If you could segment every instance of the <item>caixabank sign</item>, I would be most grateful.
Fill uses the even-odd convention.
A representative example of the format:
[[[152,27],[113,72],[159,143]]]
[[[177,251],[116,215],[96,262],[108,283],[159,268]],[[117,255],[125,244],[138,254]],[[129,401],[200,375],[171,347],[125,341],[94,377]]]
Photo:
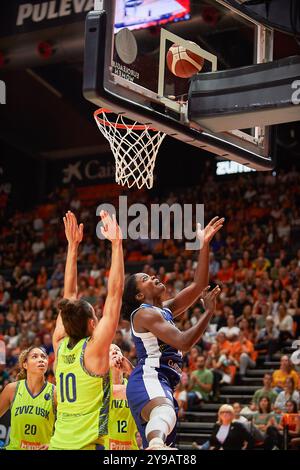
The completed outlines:
[[[0,36],[3,37],[14,35],[18,33],[22,33],[36,31],[46,28],[63,25],[79,21],[84,21],[87,13],[94,8],[94,0],[50,0],[46,1],[38,0],[2,0],[0,7]]]

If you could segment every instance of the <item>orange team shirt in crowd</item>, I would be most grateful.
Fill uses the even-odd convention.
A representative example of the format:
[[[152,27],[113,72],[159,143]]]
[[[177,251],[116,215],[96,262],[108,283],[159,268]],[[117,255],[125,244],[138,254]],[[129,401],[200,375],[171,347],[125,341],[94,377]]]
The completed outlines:
[[[46,285],[47,279],[47,274],[39,274],[37,278],[37,285],[42,286],[42,287]]]
[[[248,271],[244,268],[237,268],[239,269],[235,270],[234,277],[235,275],[235,281],[238,282],[242,282],[246,277],[246,271]]]
[[[193,357],[189,357],[188,362],[188,368],[189,372],[191,372],[195,370],[197,370],[196,359],[198,358],[194,359]]]
[[[255,274],[256,278],[261,278],[265,272],[265,270],[263,267],[262,269],[256,268],[255,270]]]
[[[289,427],[287,428],[291,431],[296,431],[297,427],[297,424],[300,419],[300,415],[297,413],[287,413],[282,416],[280,425],[281,424],[284,427]]]
[[[234,277],[234,271],[232,267],[227,268],[229,269],[220,269],[217,275],[218,280],[225,283],[231,281],[233,281]]]
[[[232,343],[230,341],[226,340],[222,343],[218,342],[219,347],[221,355],[223,352],[231,354]]]
[[[230,352],[233,357],[238,361],[240,360],[240,357],[243,352],[247,353],[253,361],[256,361],[258,352],[254,350],[254,346],[252,342],[250,340],[246,340],[243,345],[239,339],[231,344],[231,350]]]
[[[284,288],[288,286],[291,282],[291,280],[289,276],[285,276],[283,279],[281,276],[280,281],[281,283]]]
[[[284,385],[287,378],[288,377],[289,377],[293,378],[295,386],[297,389],[299,380],[298,375],[295,370],[291,370],[290,373],[283,372],[280,368],[279,370],[274,371],[273,374],[272,379],[273,377],[272,383],[272,387],[275,387],[279,385],[277,384],[283,383]]]

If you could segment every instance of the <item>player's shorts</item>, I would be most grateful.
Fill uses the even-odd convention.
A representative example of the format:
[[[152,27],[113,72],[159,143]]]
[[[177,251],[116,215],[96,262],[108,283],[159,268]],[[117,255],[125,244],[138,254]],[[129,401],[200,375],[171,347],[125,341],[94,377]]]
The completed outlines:
[[[148,366],[138,365],[131,374],[128,381],[126,392],[128,402],[130,409],[139,431],[143,441],[143,447],[145,448],[149,445],[145,435],[145,431],[147,423],[141,418],[141,412],[151,399],[162,397],[167,398],[173,403],[176,414],[178,413],[178,404],[175,398],[173,397],[174,387],[167,375],[163,373],[160,369],[153,368]],[[176,438],[176,425],[172,432],[168,437],[166,443],[168,445],[174,445]]]

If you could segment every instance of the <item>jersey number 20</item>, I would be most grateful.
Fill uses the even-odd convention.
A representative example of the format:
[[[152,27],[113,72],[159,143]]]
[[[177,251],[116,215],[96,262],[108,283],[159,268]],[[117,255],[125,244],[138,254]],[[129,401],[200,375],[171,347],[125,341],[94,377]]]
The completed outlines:
[[[59,377],[60,379],[60,387],[61,401],[63,402],[66,400],[71,403],[76,401],[77,396],[76,395],[76,378],[74,374],[70,373],[66,375],[65,376],[62,372]]]

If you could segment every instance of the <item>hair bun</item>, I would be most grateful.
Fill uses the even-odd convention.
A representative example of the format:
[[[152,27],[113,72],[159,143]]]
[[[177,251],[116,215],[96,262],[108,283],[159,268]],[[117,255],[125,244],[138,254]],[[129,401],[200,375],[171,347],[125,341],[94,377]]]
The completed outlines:
[[[58,304],[58,308],[61,310],[66,310],[70,303],[70,301],[69,300],[64,298],[65,299],[60,300]]]

